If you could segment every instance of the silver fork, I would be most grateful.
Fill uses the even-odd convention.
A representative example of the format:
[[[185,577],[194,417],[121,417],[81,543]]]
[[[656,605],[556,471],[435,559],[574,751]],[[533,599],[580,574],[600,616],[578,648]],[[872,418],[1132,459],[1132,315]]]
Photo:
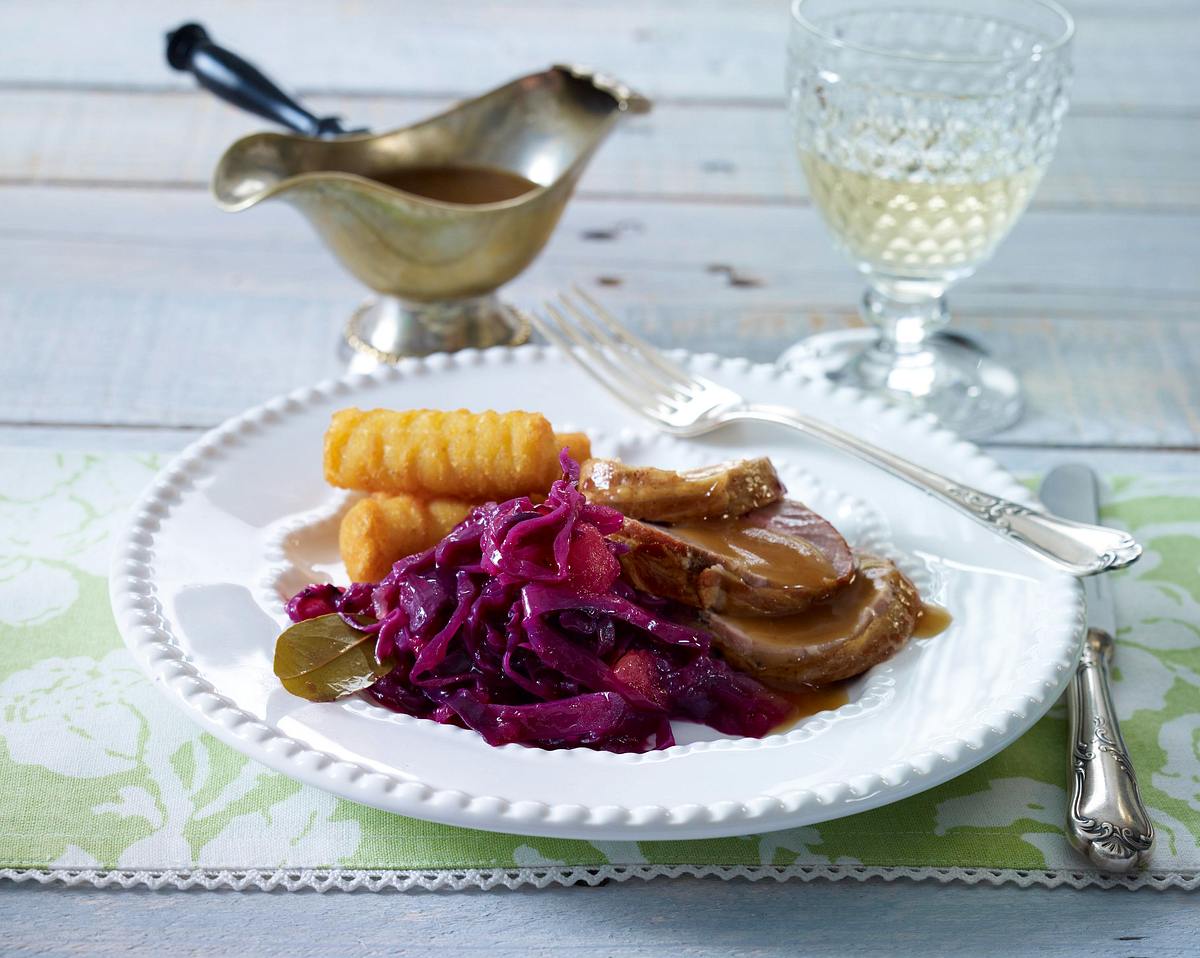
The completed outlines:
[[[685,370],[619,324],[604,308],[576,285],[573,296],[565,293],[545,305],[546,315],[530,314],[529,320],[539,332],[621,402],[668,434],[693,438],[735,421],[754,420],[785,425],[878,467],[962,511],[997,534],[1032,551],[1076,576],[1085,576],[1123,567],[1139,558],[1142,548],[1131,536],[1119,530],[1063,519],[978,490],[914,463],[789,407],[749,402],[733,390]]]

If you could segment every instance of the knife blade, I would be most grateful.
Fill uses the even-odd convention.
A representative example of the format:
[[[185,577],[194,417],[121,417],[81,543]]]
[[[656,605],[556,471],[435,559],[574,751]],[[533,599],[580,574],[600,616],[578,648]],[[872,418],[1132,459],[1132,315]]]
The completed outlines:
[[[1068,464],[1054,468],[1043,480],[1039,494],[1042,501],[1050,511],[1064,518],[1095,524],[1099,524],[1099,504],[1097,479],[1093,471],[1085,465]],[[1088,627],[1106,632],[1111,637],[1116,637],[1116,617],[1111,582],[1106,575],[1097,575],[1083,579],[1087,608]]]
[[[1113,656],[1116,619],[1109,577],[1099,574],[1084,581],[1088,627],[1080,657],[1067,690],[1070,752],[1066,833],[1072,845],[1101,869],[1111,872],[1126,872],[1147,864],[1154,840],[1154,828],[1141,798],[1132,761],[1121,733],[1109,686],[1109,664]],[[1098,485],[1094,473],[1084,465],[1063,465],[1049,472],[1039,491],[1045,505],[1063,517],[1093,523],[1098,521]]]

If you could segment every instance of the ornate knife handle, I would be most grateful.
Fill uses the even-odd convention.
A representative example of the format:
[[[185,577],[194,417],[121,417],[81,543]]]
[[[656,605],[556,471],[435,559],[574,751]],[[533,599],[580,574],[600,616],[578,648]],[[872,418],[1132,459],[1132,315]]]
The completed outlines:
[[[1141,546],[1129,535],[1121,530],[1063,519],[961,484],[834,427],[789,408],[762,404],[745,404],[720,413],[723,420],[758,419],[787,425],[877,466],[920,489],[952,505],[995,532],[1041,555],[1076,576],[1087,576],[1129,565],[1141,555]]]
[[[1090,629],[1086,638],[1083,653],[1067,692],[1071,748],[1067,833],[1072,844],[1096,865],[1110,872],[1126,872],[1146,863],[1154,838],[1154,830],[1140,796],[1130,757],[1121,736],[1109,690],[1108,666],[1112,656],[1113,639],[1105,631]]]

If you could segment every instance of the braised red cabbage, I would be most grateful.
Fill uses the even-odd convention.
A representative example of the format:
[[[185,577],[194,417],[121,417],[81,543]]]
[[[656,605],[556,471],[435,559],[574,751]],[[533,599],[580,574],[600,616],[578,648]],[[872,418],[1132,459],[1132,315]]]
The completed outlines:
[[[606,538],[621,528],[623,516],[611,508],[589,504],[577,488],[579,466],[562,452],[563,477],[537,505],[526,497],[479,506],[433,549],[401,559],[379,584],[357,583],[345,590],[329,585],[312,585],[292,598],[286,610],[294,622],[336,612],[352,627],[375,635],[377,657],[396,666],[363,693],[394,711],[475,729],[492,745],[518,743],[548,748],[587,747],[625,753],[673,745],[670,718],[700,722],[727,734],[761,737],[790,715],[790,703],[712,655],[708,633],[673,620],[668,602],[636,591],[620,578],[620,545]]]

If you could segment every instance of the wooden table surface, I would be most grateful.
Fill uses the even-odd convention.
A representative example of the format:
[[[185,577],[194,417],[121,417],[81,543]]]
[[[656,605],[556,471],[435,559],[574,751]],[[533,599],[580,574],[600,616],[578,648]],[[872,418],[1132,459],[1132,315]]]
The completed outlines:
[[[72,5],[54,0],[8,0],[0,10],[0,443],[61,448],[172,450],[246,406],[343,369],[336,347],[341,323],[362,294],[292,209],[273,204],[233,217],[218,212],[205,184],[223,147],[262,124],[212,99],[162,62],[162,32],[191,16],[314,105],[376,129],[402,125],[521,73],[563,60],[596,64],[654,98],[656,111],[623,124],[598,154],[545,253],[506,295],[526,304],[573,280],[593,286],[656,342],[768,360],[808,331],[854,323],[859,280],[830,246],[793,158],[781,93],[787,14],[783,0],[728,3],[534,1],[382,4],[195,0],[179,13],[147,0]],[[1200,461],[1200,6],[1193,0],[1073,0],[1078,22],[1074,98],[1057,157],[1032,206],[992,262],[951,296],[957,324],[1021,372],[1030,402],[1025,420],[988,446],[1005,465],[1026,471],[1077,458],[1108,472],[1195,472]],[[400,896],[104,891],[0,885],[0,953],[224,954],[421,953],[552,954],[569,943],[577,955],[874,954],[1194,954],[1200,911],[1183,893],[944,886],[931,883],[788,884],[676,880],[581,889]]]

